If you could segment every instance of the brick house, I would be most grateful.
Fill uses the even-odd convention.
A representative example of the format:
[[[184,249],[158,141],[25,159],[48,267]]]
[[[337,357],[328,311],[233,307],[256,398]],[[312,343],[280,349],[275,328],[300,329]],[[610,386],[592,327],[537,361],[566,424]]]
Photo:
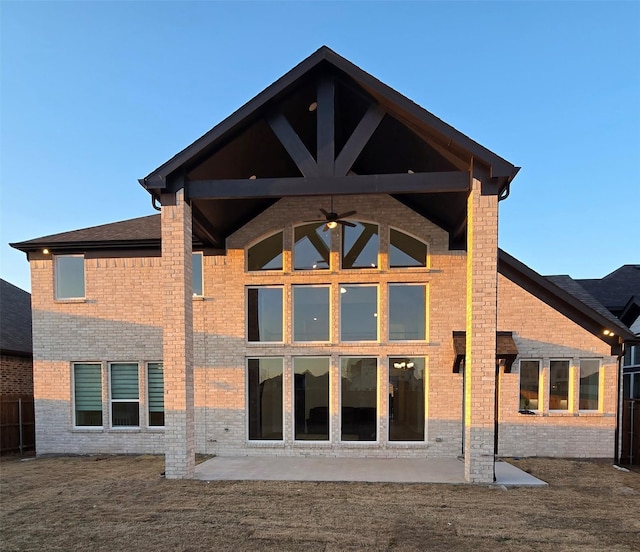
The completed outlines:
[[[104,452],[165,453],[167,478],[190,477],[196,452],[224,455],[315,455],[389,457],[464,457],[466,478],[472,482],[492,482],[495,454],[613,457],[617,401],[618,357],[633,334],[610,313],[597,310],[497,248],[498,202],[507,197],[518,168],[467,137],[324,46],[198,140],[140,181],[162,214],[44,237],[12,245],[27,253],[32,273],[36,407],[39,454]]]

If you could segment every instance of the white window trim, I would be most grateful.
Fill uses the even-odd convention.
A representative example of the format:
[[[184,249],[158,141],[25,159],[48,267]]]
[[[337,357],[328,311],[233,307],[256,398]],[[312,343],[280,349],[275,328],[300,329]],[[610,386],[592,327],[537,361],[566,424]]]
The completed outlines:
[[[339,380],[338,389],[338,442],[343,445],[362,447],[378,445],[381,443],[380,418],[381,411],[380,394],[382,386],[380,379],[381,368],[379,357],[370,355],[347,354],[338,356],[338,376]],[[376,429],[376,439],[367,441],[345,440],[342,439],[342,359],[345,358],[374,359],[376,363],[376,421],[375,425]],[[385,385],[385,390],[389,390]]]
[[[332,386],[331,363],[331,356],[315,355],[306,356],[302,355],[296,355],[291,357],[291,391],[292,405],[295,405],[295,361],[297,358],[312,359],[328,359],[328,364],[327,369],[329,386],[328,393],[329,429],[328,439],[324,440],[296,439],[295,422],[295,409],[292,408],[291,424],[292,430],[293,442],[298,445],[311,444],[315,445],[322,444],[331,444],[332,440],[332,434],[333,428],[331,412],[331,408],[333,396]]]
[[[330,283],[314,284],[291,284],[291,344],[303,344],[307,345],[332,343],[332,313],[333,315],[332,287]],[[328,339],[323,341],[295,340],[295,302],[294,293],[295,288],[324,288],[328,290]]]
[[[164,430],[166,426],[166,406],[163,410],[165,425],[150,425],[150,418],[149,381],[149,364],[163,364],[163,361],[159,361],[148,361],[144,363],[145,368],[145,372],[144,376],[145,380],[145,390],[146,402],[145,406],[146,422],[146,427],[151,430]],[[164,390],[164,367],[163,365],[163,392]]]
[[[280,446],[284,447],[287,440],[286,437],[286,399],[285,395],[286,391],[285,376],[286,372],[285,367],[285,358],[279,355],[273,356],[266,356],[250,356],[245,358],[245,368],[244,372],[245,380],[245,444],[255,447],[266,446]],[[249,384],[248,369],[250,360],[261,360],[264,359],[281,359],[282,363],[282,378],[283,382],[282,389],[282,439],[250,439],[249,390]]]
[[[416,441],[392,441],[390,437],[390,402],[387,397],[387,411],[386,415],[387,427],[387,443],[391,446],[401,445],[404,447],[412,445],[417,446],[422,445],[428,441],[427,431],[428,427],[428,380],[427,376],[428,364],[428,357],[420,355],[415,356],[403,355],[398,355],[394,354],[387,357],[386,384],[386,394],[389,398],[390,380],[390,363],[392,358],[404,357],[409,358],[419,358],[424,360],[423,386],[424,400],[424,416],[423,439]]]
[[[417,282],[395,282],[387,284],[387,309],[386,313],[387,325],[387,338],[390,343],[423,343],[429,341],[429,311],[428,307],[429,303],[429,287],[427,283]],[[423,338],[415,339],[392,339],[390,335],[391,331],[390,316],[390,288],[395,286],[419,286],[423,287],[425,292],[424,295],[425,300],[424,307],[424,325],[425,333]]]
[[[71,395],[72,399],[71,403],[72,409],[72,427],[74,430],[91,431],[103,431],[105,428],[105,423],[104,384],[105,376],[103,363],[99,361],[73,361],[71,364]],[[76,403],[75,380],[75,366],[81,364],[92,364],[100,366],[101,382],[100,388],[101,396],[101,404],[102,424],[99,426],[85,426],[76,424]]]
[[[295,248],[296,244],[295,233],[296,229],[301,227],[314,225],[317,226],[323,226],[327,223],[320,221],[316,222],[312,222],[293,224],[291,230],[291,270],[293,273],[300,274],[309,273],[316,274],[329,273],[331,270],[333,247],[333,240],[330,234],[329,241],[329,262],[327,268],[319,268],[303,269],[295,268]]]
[[[518,386],[517,409],[519,413],[522,409],[520,407],[521,379],[522,371],[522,362],[538,362],[538,390],[537,388],[538,396],[538,408],[526,408],[526,410],[537,413],[541,413],[543,410],[543,374],[542,376],[543,368],[542,359],[538,358],[519,358],[518,373]]]
[[[140,362],[136,361],[110,361],[108,364],[107,374],[108,372],[108,392],[109,414],[109,428],[113,431],[123,431],[138,430],[142,428],[143,414],[141,411],[141,402],[140,397],[141,393],[140,378]],[[112,366],[118,364],[134,364],[137,366],[138,384],[138,399],[112,399]],[[113,413],[112,409],[113,403],[132,403],[137,401],[138,407],[138,425],[122,426],[115,426],[113,423]]]
[[[381,308],[380,285],[379,283],[338,283],[338,309],[339,317],[338,337],[337,341],[340,343],[355,344],[361,344],[380,343],[381,326],[380,315]],[[342,310],[342,287],[372,287],[376,288],[376,311],[375,315],[376,321],[376,338],[372,340],[342,340],[342,325],[343,321]]]
[[[422,239],[413,234],[395,226],[389,226],[387,233],[387,269],[394,271],[430,271],[431,250],[429,242]],[[406,235],[425,245],[426,247],[426,251],[425,266],[407,267],[392,267],[390,257],[391,259],[391,232],[392,230]]]
[[[56,301],[69,302],[82,302],[86,300],[86,279],[85,254],[59,254],[53,256],[54,287],[54,298]],[[70,258],[68,257],[78,258],[82,258],[83,262],[83,268],[82,272],[83,280],[83,296],[63,297],[58,295],[58,284],[60,271],[58,267],[58,259],[65,258]]]
[[[245,338],[246,342],[249,346],[264,345],[281,345],[285,343],[286,339],[286,322],[285,299],[285,289],[284,285],[278,284],[276,285],[249,285],[245,286],[245,307],[244,311],[245,319]],[[282,336],[282,340],[278,341],[249,341],[249,332],[248,315],[249,303],[248,298],[250,289],[281,289],[281,302],[282,314],[281,312],[282,324],[281,330]]]

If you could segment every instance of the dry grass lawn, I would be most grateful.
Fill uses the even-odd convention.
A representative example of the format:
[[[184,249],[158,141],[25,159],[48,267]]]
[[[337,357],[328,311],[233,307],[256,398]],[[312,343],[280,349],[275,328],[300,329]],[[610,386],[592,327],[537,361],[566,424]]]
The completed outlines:
[[[332,551],[353,550],[452,550],[625,551],[640,550],[640,474],[620,472],[607,463],[543,459],[524,459],[515,464],[551,484],[548,488],[524,488],[504,490],[496,487],[412,484],[170,481],[161,477],[164,459],[150,456],[130,457],[115,456],[35,459],[27,461],[4,459],[0,463],[0,550],[118,551],[123,550],[211,551],[276,550]]]

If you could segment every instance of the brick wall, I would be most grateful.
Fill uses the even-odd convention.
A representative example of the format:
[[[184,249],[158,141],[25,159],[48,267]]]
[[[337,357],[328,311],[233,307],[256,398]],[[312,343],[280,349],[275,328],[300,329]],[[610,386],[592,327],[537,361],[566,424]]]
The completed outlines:
[[[204,298],[193,298],[193,337],[195,449],[199,452],[227,455],[244,454],[450,457],[460,454],[462,443],[462,375],[453,373],[452,330],[465,330],[467,257],[464,251],[449,251],[447,233],[388,196],[334,197],[336,212],[357,209],[359,219],[378,223],[381,239],[381,266],[386,266],[388,227],[393,226],[430,243],[430,269],[387,269],[314,272],[310,271],[249,273],[245,272],[245,247],[275,230],[285,229],[284,266],[291,266],[292,225],[318,217],[318,207],[328,207],[329,197],[282,199],[229,238],[227,256],[204,256]],[[54,302],[52,260],[32,261],[34,360],[38,452],[165,452],[164,431],[142,427],[138,430],[73,430],[71,361],[103,362],[105,375],[108,361],[162,361],[163,335],[163,289],[161,259],[157,258],[86,259],[86,301],[76,302]],[[508,280],[499,277],[498,329],[513,331],[522,356],[542,355],[546,358],[579,358],[585,355],[602,359],[606,390],[603,413],[572,416],[524,416],[518,414],[519,379],[516,361],[513,373],[501,376],[500,453],[505,454],[585,455],[598,456],[604,453],[615,422],[614,411],[615,370],[607,346]],[[246,343],[245,293],[246,285],[284,285],[285,312],[291,312],[291,285],[305,283],[329,283],[336,306],[340,283],[379,283],[380,344],[348,344],[338,342],[339,314],[335,307],[331,312],[332,343],[325,345],[262,345]],[[365,355],[379,358],[379,443],[339,443],[339,357],[345,355]],[[396,356],[424,356],[427,362],[426,441],[417,445],[387,442],[387,358]],[[293,441],[291,357],[298,355],[331,356],[331,443],[313,444]],[[282,444],[247,442],[245,358],[258,356],[284,356],[285,430]],[[402,282],[426,283],[428,291],[428,340],[423,343],[389,343],[385,337],[387,325],[387,284]],[[338,233],[333,233],[333,266],[339,265]],[[108,396],[105,386],[103,419],[108,419]],[[285,335],[291,337],[291,316],[286,316]],[[141,388],[142,413],[145,409],[145,394]]]
[[[31,358],[27,357],[1,354],[0,357],[0,395],[7,394],[33,395],[33,362]]]

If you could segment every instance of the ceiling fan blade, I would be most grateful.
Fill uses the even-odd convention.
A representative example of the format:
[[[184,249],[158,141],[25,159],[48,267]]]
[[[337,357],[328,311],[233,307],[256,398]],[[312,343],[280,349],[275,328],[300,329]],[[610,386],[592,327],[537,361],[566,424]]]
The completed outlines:
[[[337,216],[338,219],[347,218],[357,213],[356,212],[354,209],[353,211],[349,211],[344,213]]]
[[[328,225],[326,224],[325,224],[322,230],[322,232],[326,232],[330,229]]]
[[[321,212],[325,217],[326,218],[330,217],[329,216],[329,211],[328,213],[325,209],[321,208],[320,209],[319,209]]]
[[[336,221],[340,224],[344,225],[342,226],[356,227],[356,224],[353,223],[348,221],[342,220],[341,220]]]

